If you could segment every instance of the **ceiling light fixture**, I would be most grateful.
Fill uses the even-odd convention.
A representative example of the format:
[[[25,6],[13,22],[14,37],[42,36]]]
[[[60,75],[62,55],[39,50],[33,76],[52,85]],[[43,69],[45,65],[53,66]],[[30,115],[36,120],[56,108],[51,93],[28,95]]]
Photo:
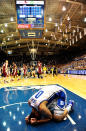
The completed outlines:
[[[45,28],[45,32],[48,32],[47,28],[46,30]]]
[[[45,36],[44,39],[45,41]]]
[[[66,11],[66,7],[64,5],[62,8],[62,11]]]
[[[10,39],[11,38],[8,38],[8,42]]]
[[[8,27],[8,24],[6,23],[3,25],[6,27]]]
[[[11,16],[10,21],[13,22],[14,20],[13,16],[12,18]]]
[[[3,29],[2,28],[1,33],[4,33]]]
[[[2,42],[2,46],[4,43],[5,42]]]
[[[84,19],[84,22],[86,22],[86,16]]]
[[[7,52],[10,56],[12,54],[12,50],[8,50],[8,52]],[[15,119],[15,116],[13,116],[13,119]]]
[[[10,35],[13,37],[13,34]]]
[[[68,15],[67,20],[70,21],[70,17]]]
[[[73,30],[74,34],[76,31],[77,30]]]
[[[51,22],[52,20],[52,18],[50,16],[48,21]]]
[[[18,42],[19,41],[16,41],[16,45]]]
[[[55,27],[59,26],[58,25],[58,23],[55,23]]]

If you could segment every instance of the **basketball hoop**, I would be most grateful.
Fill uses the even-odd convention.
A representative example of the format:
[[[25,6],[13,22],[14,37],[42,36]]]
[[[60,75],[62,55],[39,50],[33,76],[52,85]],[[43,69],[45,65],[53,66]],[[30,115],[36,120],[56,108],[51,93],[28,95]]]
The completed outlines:
[[[30,49],[29,49],[32,60],[35,60],[36,59],[37,49],[33,48],[32,48]]]
[[[27,42],[28,49],[30,53],[32,60],[34,61],[36,58],[38,48],[39,47],[34,45],[34,41],[32,39],[32,45],[30,47]]]

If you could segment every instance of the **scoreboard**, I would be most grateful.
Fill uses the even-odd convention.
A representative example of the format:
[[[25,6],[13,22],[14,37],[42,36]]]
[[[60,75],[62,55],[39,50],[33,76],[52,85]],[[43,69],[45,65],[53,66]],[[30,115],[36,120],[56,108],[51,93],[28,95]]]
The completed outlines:
[[[21,0],[16,0],[16,5],[17,19],[17,28],[20,29],[38,29],[36,28],[41,29],[45,28],[44,27],[44,2],[43,0],[39,1],[36,1],[32,0],[34,1],[25,0],[19,1]]]
[[[28,30],[24,29],[20,29],[22,30],[19,30],[19,32],[21,36],[21,38],[42,38],[43,30],[32,30],[26,29]]]

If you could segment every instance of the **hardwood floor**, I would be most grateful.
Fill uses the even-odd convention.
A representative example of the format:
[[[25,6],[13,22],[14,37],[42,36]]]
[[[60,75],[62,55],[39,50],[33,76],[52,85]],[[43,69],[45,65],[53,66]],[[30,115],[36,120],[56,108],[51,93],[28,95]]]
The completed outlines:
[[[23,78],[21,79],[20,77],[16,78],[9,77],[7,78],[0,78],[0,87],[7,87],[11,86],[9,87],[18,86],[22,86],[37,85],[43,85],[54,84],[58,84],[62,86],[70,91],[71,91],[76,94],[85,99],[86,99],[86,76],[76,75],[66,75],[60,74],[58,75],[53,77],[52,75],[47,75],[42,78],[44,79],[38,78],[40,79],[36,78]]]

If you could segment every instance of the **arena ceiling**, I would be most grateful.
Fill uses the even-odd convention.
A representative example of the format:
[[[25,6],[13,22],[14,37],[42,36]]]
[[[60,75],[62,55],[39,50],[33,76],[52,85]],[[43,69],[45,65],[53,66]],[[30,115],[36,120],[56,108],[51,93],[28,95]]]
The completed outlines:
[[[12,50],[13,54],[20,54],[24,53],[28,54],[30,53],[30,49],[33,45],[37,50],[37,53],[40,54],[44,53],[45,54],[56,54],[61,50],[67,50],[71,48],[76,48],[77,50],[77,47],[83,48],[86,47],[85,40],[86,42],[86,0],[45,0],[45,29],[43,35],[44,36],[40,39],[21,39],[21,38],[16,27],[16,17],[15,4],[15,0],[0,0],[0,49],[7,53],[10,50]]]

